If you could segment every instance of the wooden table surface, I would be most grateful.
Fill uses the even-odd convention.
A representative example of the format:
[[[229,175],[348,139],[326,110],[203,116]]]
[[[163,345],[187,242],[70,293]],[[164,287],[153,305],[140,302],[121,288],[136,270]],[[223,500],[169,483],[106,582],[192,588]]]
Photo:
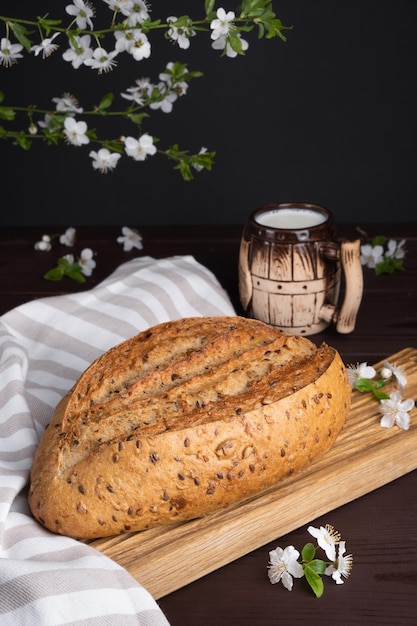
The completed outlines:
[[[227,626],[249,624],[259,626],[302,623],[314,625],[331,624],[417,625],[417,469],[396,480],[311,522],[315,526],[330,523],[341,532],[354,559],[352,574],[344,585],[337,585],[326,577],[324,596],[317,601],[303,581],[296,581],[291,593],[280,585],[270,585],[267,575],[268,550],[293,544],[299,550],[311,538],[303,526],[158,601],[172,626]],[[144,250],[125,253],[116,241],[121,229],[117,227],[77,228],[77,248],[90,247],[96,252],[97,268],[84,286],[67,279],[56,283],[43,280],[43,275],[67,249],[58,248],[49,253],[36,252],[32,246],[45,233],[62,233],[65,228],[1,228],[0,233],[0,314],[30,299],[91,288],[123,262],[139,254],[161,257],[190,254],[213,271],[230,296],[238,314],[242,313],[238,299],[237,264],[241,226],[175,227],[148,227],[139,228],[143,238]],[[375,363],[407,347],[417,348],[417,223],[409,224],[360,224],[370,237],[381,234],[406,241],[405,271],[376,277],[371,269],[364,268],[364,295],[354,333],[339,336],[333,328],[310,338],[317,342],[325,341],[338,349],[346,364],[365,361]],[[357,232],[353,224],[338,228],[340,237],[357,238]]]

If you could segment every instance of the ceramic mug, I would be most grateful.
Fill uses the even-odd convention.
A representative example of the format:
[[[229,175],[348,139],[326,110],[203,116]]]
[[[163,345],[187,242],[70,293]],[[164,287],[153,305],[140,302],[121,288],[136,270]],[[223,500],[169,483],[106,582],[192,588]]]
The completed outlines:
[[[336,235],[336,229],[332,214],[325,208],[314,204],[302,203],[270,204],[255,210],[250,216],[243,230],[239,256],[239,290],[242,306],[250,316],[273,325],[290,334],[311,335],[321,332],[332,323],[336,324],[338,333],[351,333],[354,329],[363,291],[363,278],[360,260],[360,240],[338,242]],[[344,278],[344,302],[339,306],[339,298],[342,274]]]

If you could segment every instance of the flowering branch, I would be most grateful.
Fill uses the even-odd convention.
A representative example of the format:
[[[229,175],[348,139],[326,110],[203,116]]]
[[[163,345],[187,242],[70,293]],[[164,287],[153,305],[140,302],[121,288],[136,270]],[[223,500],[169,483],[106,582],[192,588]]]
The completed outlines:
[[[403,394],[407,383],[407,379],[403,369],[399,366],[395,365],[391,365],[388,361],[384,361],[384,365],[379,374],[379,378],[374,380],[377,373],[374,367],[368,366],[366,362],[358,363],[356,366],[352,365],[348,366],[347,371],[348,376],[352,389],[362,392],[371,392],[375,398],[380,402],[379,409],[382,414],[380,425],[383,427],[391,427],[395,424],[400,428],[408,431],[410,423],[409,411],[413,409],[416,402],[412,399],[404,399]],[[397,389],[389,394],[381,390],[389,382],[396,382]]]
[[[243,0],[236,13],[219,8],[215,11],[215,0],[204,0],[204,18],[194,19],[187,15],[163,19],[151,19],[151,10],[147,0],[101,0],[111,12],[107,27],[95,27],[96,9],[90,0],[75,0],[64,8],[69,18],[69,24],[64,24],[62,19],[53,19],[47,14],[32,20],[0,16],[0,21],[5,25],[5,34],[0,43],[0,65],[10,68],[24,56],[23,52],[46,59],[57,50],[64,37],[68,45],[61,57],[75,69],[88,68],[107,74],[116,68],[122,55],[128,56],[139,62],[150,57],[152,49],[150,37],[153,31],[162,31],[165,38],[183,50],[190,49],[191,39],[199,33],[209,34],[212,48],[231,58],[245,54],[250,44],[241,36],[257,28],[259,38],[273,39],[277,37],[285,41],[284,33],[287,29],[275,15],[270,0]],[[106,93],[91,110],[84,110],[73,95],[65,94],[53,99],[55,109],[37,105],[19,106],[8,105],[5,93],[0,91],[0,119],[6,124],[0,127],[0,136],[27,151],[35,140],[41,140],[50,146],[62,141],[78,148],[94,142],[99,148],[88,152],[94,169],[106,174],[114,169],[123,153],[137,161],[142,161],[157,153],[164,155],[174,162],[174,168],[179,170],[185,180],[193,179],[192,167],[195,171],[211,170],[215,154],[203,146],[197,154],[192,154],[175,144],[166,148],[156,148],[157,138],[143,129],[152,111],[159,110],[168,114],[179,97],[185,95],[192,79],[202,76],[201,72],[189,70],[186,64],[170,61],[155,84],[148,78],[139,79],[119,95],[130,103],[125,109],[112,109],[115,97],[113,92]],[[132,125],[137,136],[121,134],[107,139],[99,136],[96,128],[89,128],[85,119],[101,120],[106,117],[120,118]],[[11,123],[19,124],[19,128],[5,127]]]
[[[293,578],[304,578],[318,599],[324,594],[323,574],[331,577],[338,584],[344,584],[342,577],[347,578],[350,574],[353,562],[352,555],[345,555],[346,549],[346,542],[341,540],[341,536],[331,525],[327,524],[318,528],[309,525],[307,530],[317,541],[318,547],[309,542],[303,547],[300,560],[300,553],[292,546],[288,546],[284,549],[279,547],[269,552],[268,575],[271,583],[274,584],[281,581],[283,585],[287,590],[291,591],[293,586]],[[319,548],[324,551],[327,561],[315,557]]]
[[[404,260],[406,253],[405,238],[398,242],[393,239],[388,240],[385,236],[381,235],[376,237],[369,242],[362,245],[360,250],[361,256],[360,255],[361,264],[369,268],[374,269],[376,275],[387,274],[392,274],[398,270],[404,271]],[[366,233],[358,229],[363,234],[366,236]]]

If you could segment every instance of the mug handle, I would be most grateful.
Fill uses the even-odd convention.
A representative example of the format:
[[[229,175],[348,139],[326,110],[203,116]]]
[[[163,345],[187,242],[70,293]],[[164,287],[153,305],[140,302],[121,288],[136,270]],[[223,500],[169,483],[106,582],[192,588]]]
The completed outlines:
[[[249,253],[250,243],[243,234],[241,241],[239,255],[239,290],[240,300],[244,311],[246,311],[252,298],[252,283],[251,272],[249,266]]]
[[[334,247],[331,253],[330,248],[325,251],[331,254],[325,256],[335,257],[340,260],[345,280],[345,295],[344,300],[340,309],[330,305],[324,306],[320,312],[320,317],[327,321],[333,321],[336,325],[336,329],[339,333],[346,334],[352,332],[355,326],[357,316],[363,293],[363,274],[360,259],[360,240],[342,242],[337,248],[336,255]]]

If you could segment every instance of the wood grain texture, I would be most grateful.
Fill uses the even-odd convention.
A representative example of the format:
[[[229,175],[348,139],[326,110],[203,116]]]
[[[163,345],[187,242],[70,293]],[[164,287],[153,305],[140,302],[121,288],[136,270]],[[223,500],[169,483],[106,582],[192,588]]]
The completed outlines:
[[[152,529],[144,532],[91,541],[91,545],[124,567],[158,599],[190,583],[309,521],[380,487],[417,468],[417,434],[416,407],[410,412],[413,418],[409,431],[402,431],[396,427],[385,429],[379,426],[380,415],[378,404],[371,395],[354,392],[351,409],[345,426],[334,447],[322,458],[292,477],[283,481],[275,488],[251,500],[193,521],[177,525]],[[406,348],[387,358],[393,364],[403,366],[408,378],[407,397],[417,398],[417,348]]]

